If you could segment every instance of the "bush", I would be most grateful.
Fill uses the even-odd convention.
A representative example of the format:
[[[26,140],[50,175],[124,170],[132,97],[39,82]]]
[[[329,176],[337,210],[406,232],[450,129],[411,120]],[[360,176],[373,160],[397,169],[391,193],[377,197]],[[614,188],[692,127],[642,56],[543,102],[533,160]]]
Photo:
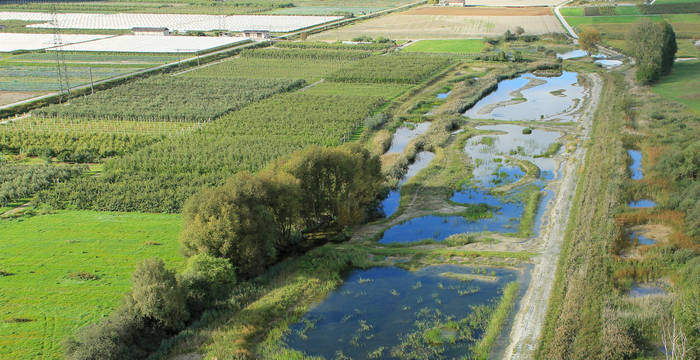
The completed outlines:
[[[182,329],[189,318],[189,314],[186,307],[185,294],[176,279],[174,271],[165,269],[165,264],[160,258],[145,259],[138,267],[132,276],[132,292],[127,296],[126,305],[139,316],[147,320],[155,322],[157,328],[176,331]]]
[[[105,360],[141,359],[146,357],[149,353],[157,348],[165,333],[161,330],[146,327],[144,319],[126,307],[122,306],[107,318],[100,322],[80,329],[75,336],[68,339],[64,342],[64,347],[67,358],[73,360],[93,360],[97,359]]]
[[[197,254],[189,259],[186,268],[180,276],[180,282],[187,292],[188,306],[191,312],[198,313],[207,308],[214,306],[218,301],[223,300],[228,296],[236,283],[236,277],[234,268],[228,260],[211,256],[207,254]]]

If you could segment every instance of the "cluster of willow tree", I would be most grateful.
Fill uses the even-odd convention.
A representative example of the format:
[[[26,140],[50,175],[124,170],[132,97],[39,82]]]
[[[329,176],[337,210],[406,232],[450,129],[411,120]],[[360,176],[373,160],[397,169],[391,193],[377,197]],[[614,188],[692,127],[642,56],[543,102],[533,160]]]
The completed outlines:
[[[417,83],[427,78],[436,72],[448,66],[452,61],[450,57],[424,54],[393,54],[391,55],[370,57],[353,63],[327,76],[327,80],[338,82],[379,83],[390,83],[413,84]]]
[[[179,212],[186,199],[204,186],[219,186],[227,178],[240,171],[256,171],[262,168],[270,161],[310,145],[337,146],[363,123],[364,119],[378,106],[384,102],[382,98],[373,96],[337,95],[312,95],[301,92],[282,94],[248,106],[241,110],[227,115],[207,125],[202,131],[194,132],[187,136],[171,137],[133,153],[106,161],[101,177],[80,178],[72,181],[70,185],[61,184],[51,191],[40,194],[41,200],[57,207],[63,207],[69,204],[78,208],[111,211]]]
[[[82,173],[86,168],[85,166],[72,165],[64,166],[7,164],[0,158],[0,206],[5,206],[14,201],[31,196],[38,191],[49,188],[54,184],[67,181],[69,179]]]
[[[132,82],[74,100],[67,104],[52,105],[33,111],[34,115],[45,117],[60,117],[94,119],[112,118],[122,120],[149,121],[175,121],[206,122],[231,111],[236,110],[252,102],[258,101],[276,93],[303,86],[303,81],[278,80],[224,79],[203,79],[176,77],[165,75],[160,75]]]
[[[239,278],[251,278],[262,273],[279,259],[279,255],[298,245],[304,231],[336,223],[343,226],[360,223],[365,219],[369,209],[377,206],[377,196],[383,186],[380,158],[356,144],[335,148],[311,147],[279,159],[257,174],[241,172],[233,176],[222,186],[202,190],[189,199],[184,211],[184,226],[180,237],[188,259],[186,270],[180,276],[166,269],[161,259],[148,259],[136,269],[132,277],[132,289],[126,296],[121,306],[103,321],[80,330],[64,344],[68,357],[75,360],[145,358],[160,346],[161,342],[195,321],[206,311],[213,311],[229,297]]]
[[[627,36],[628,46],[636,62],[636,78],[640,83],[647,84],[655,82],[662,76],[668,75],[671,73],[677,50],[676,36],[672,26],[665,21],[659,22],[653,22],[648,19],[643,19],[634,26]]]
[[[371,51],[384,50],[391,48],[395,46],[394,42],[378,43],[368,43],[348,44],[340,42],[336,42],[332,43],[317,41],[300,42],[296,41],[297,42],[276,42],[274,47],[285,48],[308,49],[326,49],[349,50],[367,50]]]
[[[75,130],[64,132],[49,132],[42,130],[16,128],[6,131],[0,127],[0,152],[13,153],[55,159],[62,162],[75,162],[80,163],[97,162],[103,159],[128,153],[135,151],[163,139],[165,135],[150,134],[146,133],[138,134],[126,134],[94,132]]]
[[[204,190],[191,197],[186,203],[183,213],[184,222],[181,239],[186,255],[192,255],[202,253],[230,260],[241,277],[252,277],[260,274],[270,265],[276,262],[280,253],[285,253],[298,246],[303,237],[303,232],[323,229],[332,224],[343,226],[358,224],[365,220],[372,209],[377,207],[378,197],[383,185],[380,159],[356,143],[334,148],[312,146],[276,160],[256,175],[246,172],[236,174],[220,187]]]
[[[241,57],[254,58],[294,59],[330,60],[357,60],[366,58],[372,55],[373,52],[361,50],[340,50],[318,49],[303,49],[289,48],[283,49],[265,48],[263,49],[246,50],[241,53]]]

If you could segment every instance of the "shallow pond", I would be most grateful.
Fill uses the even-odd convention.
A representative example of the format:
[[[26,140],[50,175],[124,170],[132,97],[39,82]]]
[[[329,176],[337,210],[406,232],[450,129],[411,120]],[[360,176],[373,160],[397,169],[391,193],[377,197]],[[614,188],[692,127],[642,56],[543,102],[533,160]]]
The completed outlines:
[[[381,203],[381,207],[386,217],[390,217],[392,215],[398,210],[400,203],[400,187],[407,181],[423,169],[428,166],[435,156],[435,153],[424,151],[416,154],[414,161],[408,168],[405,175],[399,182],[399,188],[391,190],[385,199]]]
[[[638,232],[631,232],[629,235],[629,239],[633,244],[636,243],[639,245],[652,245],[657,243],[657,241],[651,238],[645,236]]]
[[[631,174],[631,179],[635,180],[639,180],[643,179],[642,166],[641,161],[642,163],[642,152],[635,150],[626,150],[632,161],[633,162],[629,165],[629,169]]]
[[[450,95],[451,91],[449,91],[442,93],[438,93],[436,96],[437,99],[441,100],[445,99]]]
[[[550,157],[534,157],[546,152],[551,145],[562,135],[558,132],[536,129],[532,129],[532,134],[523,134],[524,126],[506,124],[501,125],[478,126],[477,130],[494,131],[498,133],[475,136],[466,143],[464,151],[474,162],[473,176],[474,182],[483,187],[491,187],[510,183],[516,181],[525,174],[518,166],[504,165],[507,156],[531,162],[540,168],[541,176],[545,179],[552,179],[557,169],[555,161]]]
[[[406,147],[414,138],[427,132],[431,124],[430,122],[421,122],[423,123],[410,124],[410,126],[403,126],[398,128],[395,132],[393,136],[391,145],[389,149],[385,154],[398,153],[402,153]]]
[[[565,53],[558,53],[556,54],[557,58],[564,59],[574,59],[583,57],[588,55],[586,51],[578,49],[577,50],[573,50]]]
[[[302,320],[290,327],[290,333],[284,340],[289,347],[313,356],[322,356],[328,359],[335,359],[340,354],[353,359],[369,359],[372,353],[382,359],[398,358],[392,352],[400,349],[413,350],[432,359],[455,358],[467,355],[473,342],[461,337],[466,325],[459,324],[457,331],[455,325],[473,312],[472,306],[485,305],[500,298],[500,291],[507,283],[518,280],[518,271],[494,268],[477,271],[473,268],[453,265],[441,265],[427,267],[414,272],[392,267],[375,268],[353,271],[342,285],[307,313]],[[444,346],[429,346],[424,341],[424,334],[434,328],[446,339],[457,338],[453,346],[447,340]],[[441,353],[426,355],[426,348],[442,349]],[[480,339],[481,333],[475,332],[472,338]],[[486,275],[471,279],[475,275]]]
[[[596,64],[600,64],[602,66],[607,69],[611,69],[619,66],[623,64],[624,63],[620,60],[599,59],[594,61]]]
[[[537,76],[531,73],[523,74],[516,78],[501,81],[495,91],[483,98],[462,115],[476,119],[491,119],[515,121],[540,120],[577,121],[573,114],[579,107],[584,96],[585,89],[582,85],[578,84],[577,73],[565,71],[559,77],[547,77]]]
[[[659,287],[644,284],[635,284],[631,290],[629,294],[632,297],[641,297],[657,295],[665,295],[668,293],[663,289]]]
[[[451,200],[462,204],[484,204],[493,210],[492,217],[470,220],[460,216],[438,216],[434,215],[419,217],[394,226],[385,231],[379,242],[383,244],[396,243],[409,243],[427,239],[441,241],[452,235],[463,233],[471,233],[487,231],[507,233],[518,232],[520,221],[523,211],[523,203],[518,199],[511,199],[507,201],[492,195],[485,191],[475,188],[469,188],[455,193]]]
[[[634,208],[651,208],[656,206],[656,204],[654,201],[646,199],[642,199],[637,201],[633,201],[628,204],[629,207]]]

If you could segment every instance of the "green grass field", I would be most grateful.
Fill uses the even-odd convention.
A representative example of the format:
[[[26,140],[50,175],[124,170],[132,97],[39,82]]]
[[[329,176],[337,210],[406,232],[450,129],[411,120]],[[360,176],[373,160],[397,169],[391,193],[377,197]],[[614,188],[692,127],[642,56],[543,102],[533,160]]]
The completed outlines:
[[[694,61],[690,62],[678,62],[674,64],[672,75],[663,78],[659,83],[653,86],[653,91],[665,97],[682,103],[686,105],[697,113],[700,113],[700,61]]]
[[[181,225],[181,217],[177,215],[75,211],[63,211],[48,215],[40,215],[19,220],[0,220],[0,270],[13,275],[0,277],[0,358],[17,360],[26,359],[56,359],[61,357],[61,341],[80,327],[96,321],[111,312],[119,303],[130,287],[130,273],[142,259],[155,256],[162,257],[169,267],[183,268],[184,259],[179,255],[177,238]],[[70,275],[78,272],[87,272],[97,275],[97,280],[77,281]],[[147,242],[156,243],[161,245],[147,245]]]
[[[242,58],[235,59],[226,61],[188,73],[182,76],[202,78],[217,78],[221,77],[228,78],[273,79],[288,79],[292,80],[303,79],[310,83],[320,80],[326,74],[330,73],[339,69],[350,63],[350,61],[338,60],[320,60],[304,59]]]
[[[467,39],[465,40],[422,40],[415,43],[404,48],[403,52],[422,52],[445,53],[477,53],[481,51],[484,45],[483,39]]]

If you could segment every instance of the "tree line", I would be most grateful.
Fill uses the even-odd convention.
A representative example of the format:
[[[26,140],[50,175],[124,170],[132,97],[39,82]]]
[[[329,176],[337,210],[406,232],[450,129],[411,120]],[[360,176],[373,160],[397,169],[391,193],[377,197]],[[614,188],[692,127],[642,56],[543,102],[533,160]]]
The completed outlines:
[[[99,323],[85,327],[65,342],[67,357],[75,360],[144,358],[157,349],[162,341],[178,332],[229,297],[239,278],[248,279],[261,274],[293,248],[298,247],[305,233],[321,231],[335,225],[342,227],[363,222],[378,203],[377,197],[383,185],[380,158],[356,144],[336,148],[310,147],[277,160],[257,174],[242,172],[233,176],[222,186],[202,190],[188,200],[183,213],[184,223],[180,240],[188,260],[186,268],[179,276],[158,259],[146,259],[132,275],[132,289],[125,297],[120,307]]]
[[[672,26],[667,21],[657,22],[653,22],[648,19],[643,19],[634,26],[627,36],[628,46],[636,63],[636,80],[643,84],[647,84],[655,82],[659,80],[661,76],[669,75],[671,73],[677,50],[676,36]]]

